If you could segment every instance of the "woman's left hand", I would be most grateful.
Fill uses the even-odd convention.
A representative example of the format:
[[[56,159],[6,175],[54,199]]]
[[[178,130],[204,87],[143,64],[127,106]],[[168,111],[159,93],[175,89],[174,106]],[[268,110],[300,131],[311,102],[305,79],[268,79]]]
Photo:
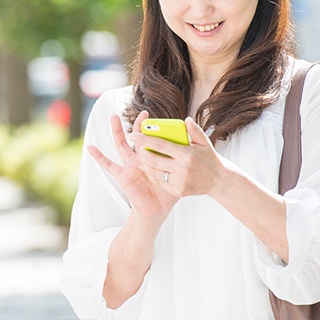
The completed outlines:
[[[222,163],[221,159],[216,152],[210,140],[201,128],[189,117],[185,121],[187,129],[192,141],[189,146],[177,144],[160,138],[134,133],[129,136],[134,143],[142,146],[138,151],[141,162],[141,168],[151,180],[160,185],[166,191],[177,197],[206,194],[213,196],[217,191],[221,192],[223,188],[225,167]],[[162,156],[146,150],[144,146],[159,152],[170,156],[170,158]],[[168,177],[167,182],[163,181],[164,172],[168,172]]]

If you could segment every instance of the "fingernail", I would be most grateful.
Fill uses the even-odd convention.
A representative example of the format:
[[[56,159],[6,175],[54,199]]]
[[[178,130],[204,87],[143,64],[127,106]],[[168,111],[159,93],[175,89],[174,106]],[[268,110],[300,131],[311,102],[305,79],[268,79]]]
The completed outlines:
[[[185,123],[186,121],[190,122],[189,125],[190,126],[191,124],[191,128],[193,128],[195,124],[194,120],[189,116],[185,119]]]

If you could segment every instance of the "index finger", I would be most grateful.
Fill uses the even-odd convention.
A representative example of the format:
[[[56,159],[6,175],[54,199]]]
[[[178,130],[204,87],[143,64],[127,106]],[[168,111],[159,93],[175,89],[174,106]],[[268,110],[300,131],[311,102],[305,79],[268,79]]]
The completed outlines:
[[[141,133],[141,125],[143,121],[144,120],[148,118],[149,116],[149,115],[148,111],[145,110],[141,112],[136,119],[133,126],[133,132]]]
[[[126,163],[129,158],[134,154],[132,150],[128,144],[124,133],[120,118],[118,115],[112,115],[110,121],[111,121],[111,125],[113,136],[114,142],[119,153],[124,163]]]
[[[173,158],[177,158],[181,155],[181,151],[186,147],[189,147],[186,145],[184,145],[169,141],[165,139],[142,134],[143,133],[133,133],[128,137],[136,144],[138,144],[145,147],[153,150],[162,154],[168,155],[169,156]]]
[[[93,145],[89,145],[87,148],[92,157],[105,169],[111,173],[115,178],[117,178],[121,172],[122,168],[118,165],[105,156],[100,150]]]

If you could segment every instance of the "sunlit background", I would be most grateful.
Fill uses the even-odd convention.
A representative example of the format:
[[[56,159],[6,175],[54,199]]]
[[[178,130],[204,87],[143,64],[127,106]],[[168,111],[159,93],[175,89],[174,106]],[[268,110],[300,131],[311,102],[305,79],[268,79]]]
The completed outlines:
[[[62,268],[61,257],[66,248],[71,207],[77,190],[78,174],[84,130],[88,116],[95,101],[106,90],[127,85],[130,79],[130,65],[134,58],[139,37],[141,17],[141,0],[0,0],[0,320],[27,319],[33,320],[48,319],[77,319],[68,303],[60,293],[59,280]],[[312,62],[320,61],[320,0],[293,0],[295,22],[297,26],[297,55]]]

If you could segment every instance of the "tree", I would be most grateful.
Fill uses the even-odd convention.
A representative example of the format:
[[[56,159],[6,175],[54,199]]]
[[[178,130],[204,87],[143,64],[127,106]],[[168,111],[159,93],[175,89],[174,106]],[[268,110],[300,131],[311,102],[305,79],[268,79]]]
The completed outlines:
[[[134,0],[13,0],[0,0],[0,46],[11,56],[19,57],[20,60],[27,61],[39,55],[39,49],[44,42],[49,39],[54,39],[59,41],[63,47],[65,52],[65,59],[69,65],[70,75],[70,90],[67,99],[71,106],[72,110],[71,131],[73,136],[77,136],[80,132],[81,99],[80,98],[79,79],[83,58],[83,54],[81,48],[81,39],[86,30],[97,30],[114,29],[117,19],[127,12],[140,12]]]

